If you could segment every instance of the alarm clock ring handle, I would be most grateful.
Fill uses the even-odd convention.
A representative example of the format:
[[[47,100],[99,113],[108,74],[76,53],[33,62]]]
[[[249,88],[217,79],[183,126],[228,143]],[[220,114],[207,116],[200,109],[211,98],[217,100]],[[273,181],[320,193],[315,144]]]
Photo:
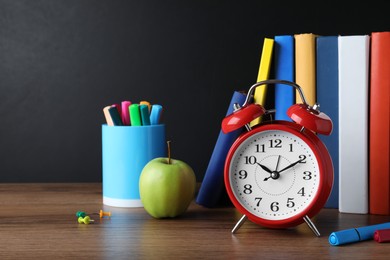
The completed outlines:
[[[298,92],[304,105],[307,105],[305,106],[309,107],[303,92],[300,86],[297,84],[293,82],[285,80],[270,79],[268,80],[260,81],[252,85],[248,91],[246,98],[242,106],[243,107],[248,106],[254,94],[255,89],[260,86],[262,85],[273,84],[279,84],[288,85],[294,87]]]
[[[247,125],[251,121],[269,112],[263,108],[260,104],[251,103],[253,99],[254,90],[258,87],[262,85],[274,84],[287,85],[294,87],[300,96],[303,103],[292,105],[287,111],[287,115],[296,123],[302,127],[302,131],[306,128],[318,134],[330,135],[333,128],[332,120],[324,113],[319,111],[319,104],[309,105],[300,86],[292,81],[271,79],[258,82],[250,87],[242,107],[238,106],[232,114],[224,118],[222,122],[222,129],[225,134]]]

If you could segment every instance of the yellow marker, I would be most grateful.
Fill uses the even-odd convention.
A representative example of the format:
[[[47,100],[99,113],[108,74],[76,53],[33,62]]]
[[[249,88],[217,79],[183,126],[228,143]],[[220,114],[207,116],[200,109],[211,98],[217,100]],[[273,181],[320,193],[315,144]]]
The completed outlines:
[[[148,110],[150,114],[151,106],[150,102],[146,101],[140,101],[139,105],[147,105],[148,106]]]
[[[274,43],[274,39],[268,38],[264,38],[264,40],[262,52],[259,69],[258,73],[257,82],[264,81],[262,80],[267,80],[269,77],[270,70],[271,66],[272,56]],[[266,95],[266,85],[261,85],[255,89],[254,96],[254,102],[263,106],[265,105]],[[251,122],[250,125],[252,126],[256,125],[260,123],[260,117]]]

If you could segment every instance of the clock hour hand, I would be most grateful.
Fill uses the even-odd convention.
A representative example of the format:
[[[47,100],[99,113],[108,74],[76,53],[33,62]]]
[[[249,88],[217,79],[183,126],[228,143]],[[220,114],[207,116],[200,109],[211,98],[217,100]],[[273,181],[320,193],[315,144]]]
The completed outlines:
[[[272,174],[272,171],[267,167],[259,163],[257,163],[262,169],[271,174]]]
[[[278,172],[274,171],[272,171],[267,167],[259,163],[257,163],[262,169],[271,174],[269,175],[271,176],[264,178],[264,181],[266,181],[271,178],[274,179],[278,178],[279,176]]]
[[[280,173],[294,166],[299,163],[300,163],[306,159],[304,158],[302,159],[301,159],[291,164],[279,171],[277,172]]]

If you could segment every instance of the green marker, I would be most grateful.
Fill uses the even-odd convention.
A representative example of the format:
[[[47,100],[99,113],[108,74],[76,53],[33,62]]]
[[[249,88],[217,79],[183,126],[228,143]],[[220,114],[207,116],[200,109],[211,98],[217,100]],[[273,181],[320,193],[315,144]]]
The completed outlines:
[[[139,104],[131,104],[129,107],[130,119],[131,125],[134,126],[141,126],[142,124],[140,112]]]

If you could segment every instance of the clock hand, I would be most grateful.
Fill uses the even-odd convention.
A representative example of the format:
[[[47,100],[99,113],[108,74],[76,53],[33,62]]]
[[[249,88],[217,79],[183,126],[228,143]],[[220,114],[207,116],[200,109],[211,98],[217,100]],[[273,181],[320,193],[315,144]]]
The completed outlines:
[[[274,172],[270,172],[268,171],[270,174],[271,175],[263,179],[265,180],[262,181],[266,181],[271,178],[274,179],[280,178],[278,177],[280,176],[278,171],[277,171],[279,164],[281,156],[279,154],[278,158],[276,168]]]
[[[267,167],[259,163],[257,163],[262,169],[271,174],[272,174],[272,171]]]
[[[275,170],[276,172],[278,169],[278,168],[281,156],[279,154],[278,158],[277,163]]]
[[[306,159],[304,158],[302,159],[301,159],[291,164],[279,171],[277,172],[280,173],[294,166],[299,163],[300,163]]]
[[[272,171],[267,167],[259,163],[257,163],[262,169],[271,174],[269,175],[271,176],[269,176],[265,178],[264,177],[264,181],[267,181],[269,178],[276,179],[279,177],[279,173],[275,171]]]
[[[280,175],[281,172],[286,170],[294,166],[299,163],[300,163],[304,160],[306,159],[304,158],[300,160],[299,160],[294,163],[291,164],[279,171],[275,170],[274,172],[271,172],[270,176],[265,178],[264,177],[264,181],[266,181],[271,178],[273,179],[277,179],[281,176]],[[280,156],[279,156],[277,164],[279,163],[279,160]],[[278,166],[279,165],[277,165],[276,170]]]
[[[265,180],[262,181],[266,181],[271,178],[274,179],[278,179],[280,175],[279,174],[277,171],[275,171],[271,173],[270,176],[269,176],[263,179]]]

